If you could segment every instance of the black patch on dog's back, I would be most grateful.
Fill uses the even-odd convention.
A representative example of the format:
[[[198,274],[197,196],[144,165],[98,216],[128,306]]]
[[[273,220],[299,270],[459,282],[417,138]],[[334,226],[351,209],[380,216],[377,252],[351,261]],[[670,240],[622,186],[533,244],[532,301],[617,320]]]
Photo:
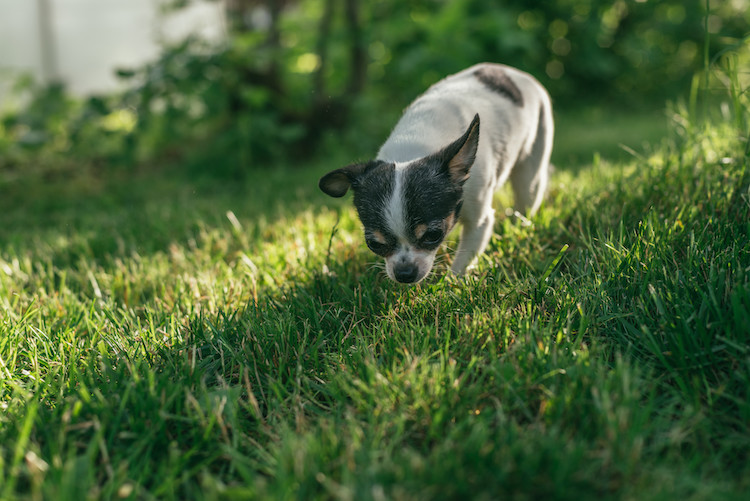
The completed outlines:
[[[523,95],[517,86],[501,67],[495,66],[482,66],[474,72],[474,76],[489,89],[504,96],[512,101],[516,106],[523,107],[524,105]]]

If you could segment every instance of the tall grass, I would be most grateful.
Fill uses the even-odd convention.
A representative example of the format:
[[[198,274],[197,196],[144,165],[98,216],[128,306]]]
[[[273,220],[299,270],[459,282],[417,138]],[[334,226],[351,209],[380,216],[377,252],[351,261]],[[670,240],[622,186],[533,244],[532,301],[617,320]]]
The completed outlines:
[[[332,204],[316,191],[315,179],[331,165],[316,164],[305,170],[267,169],[240,186],[189,180],[173,172],[132,178],[53,180],[44,187],[28,185],[6,197],[0,240],[0,493],[1,499],[461,499],[534,498],[741,499],[750,487],[750,185],[747,88],[735,71],[715,80],[731,85],[722,115],[705,122],[675,105],[670,137],[626,161],[608,162],[605,156],[574,170],[559,162],[545,205],[529,226],[510,213],[498,220],[495,237],[475,272],[460,280],[445,274],[451,253],[444,251],[439,271],[424,284],[408,289],[389,282],[365,248],[351,204]]]

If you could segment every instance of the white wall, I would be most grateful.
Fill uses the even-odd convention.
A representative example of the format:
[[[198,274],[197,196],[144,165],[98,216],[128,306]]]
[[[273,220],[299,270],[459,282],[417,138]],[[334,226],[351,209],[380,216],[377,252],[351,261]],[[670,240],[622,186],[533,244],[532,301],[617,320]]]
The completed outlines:
[[[119,86],[113,71],[119,67],[132,67],[153,59],[158,55],[160,42],[180,39],[194,32],[212,40],[221,40],[225,34],[222,2],[200,0],[187,9],[168,15],[160,13],[160,0],[0,0],[0,106],[7,105],[10,98],[9,85],[20,73],[29,72],[42,81],[51,68],[73,93],[82,94],[112,90]],[[49,7],[50,17],[49,30],[52,64],[45,68],[42,55],[43,51],[38,7],[45,1]]]

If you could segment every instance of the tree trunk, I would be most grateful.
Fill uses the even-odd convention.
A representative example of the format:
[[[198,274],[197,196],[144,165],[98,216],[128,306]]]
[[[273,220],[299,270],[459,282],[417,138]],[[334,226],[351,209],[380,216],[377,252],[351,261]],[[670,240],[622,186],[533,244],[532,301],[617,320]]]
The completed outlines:
[[[360,21],[360,5],[359,0],[345,0],[346,8],[346,16],[351,44],[350,49],[350,71],[349,82],[347,90],[347,97],[351,98],[359,95],[364,88],[366,80],[366,76],[367,64],[364,38]]]
[[[328,47],[332,21],[334,10],[334,4],[335,0],[326,0],[323,14],[320,20],[316,48],[316,52],[319,58],[319,65],[313,76],[313,90],[314,102],[317,104],[322,103],[326,98],[325,74],[328,63]]]
[[[268,78],[274,93],[279,97],[284,94],[279,63],[281,48],[281,38],[280,19],[283,6],[281,0],[267,0],[267,4],[270,14],[271,20],[267,42],[269,50],[271,54],[271,61],[268,68]]]

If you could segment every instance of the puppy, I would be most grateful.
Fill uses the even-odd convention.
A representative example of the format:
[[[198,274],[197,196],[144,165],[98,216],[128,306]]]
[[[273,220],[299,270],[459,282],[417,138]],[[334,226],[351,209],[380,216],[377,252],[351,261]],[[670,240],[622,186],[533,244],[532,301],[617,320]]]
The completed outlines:
[[[343,197],[350,187],[354,193],[353,201],[363,226],[367,245],[376,254],[385,258],[387,276],[400,283],[417,283],[426,277],[432,268],[437,250],[446,236],[460,220],[463,232],[451,268],[454,273],[462,275],[486,247],[493,232],[494,212],[492,205],[494,192],[510,179],[517,211],[531,215],[539,208],[548,183],[549,160],[553,139],[553,122],[550,98],[539,82],[528,74],[504,65],[483,63],[441,80],[432,86],[408,107],[374,160],[350,165],[330,172],[320,179],[319,188],[331,197]]]

